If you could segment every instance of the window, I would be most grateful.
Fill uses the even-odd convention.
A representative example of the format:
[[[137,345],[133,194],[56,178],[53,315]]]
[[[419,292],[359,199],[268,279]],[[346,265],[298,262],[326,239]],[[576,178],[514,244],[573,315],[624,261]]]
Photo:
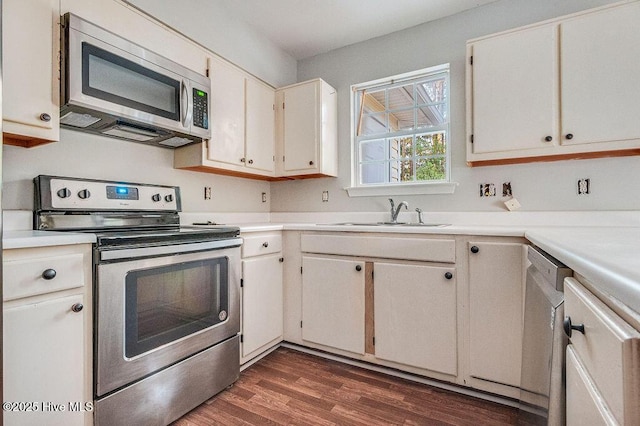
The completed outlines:
[[[449,64],[384,79],[352,86],[354,161],[353,186],[358,187],[406,185],[425,183],[449,182]]]

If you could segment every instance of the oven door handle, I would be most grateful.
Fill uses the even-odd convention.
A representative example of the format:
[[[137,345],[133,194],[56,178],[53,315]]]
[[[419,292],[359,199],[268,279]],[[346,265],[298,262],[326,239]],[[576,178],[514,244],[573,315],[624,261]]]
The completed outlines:
[[[159,246],[135,248],[129,248],[110,250],[100,250],[100,261],[119,260],[124,260],[143,257],[157,257],[198,251],[213,250],[218,250],[228,248],[241,246],[243,239],[239,238],[234,238],[219,240],[196,243],[178,244]]]

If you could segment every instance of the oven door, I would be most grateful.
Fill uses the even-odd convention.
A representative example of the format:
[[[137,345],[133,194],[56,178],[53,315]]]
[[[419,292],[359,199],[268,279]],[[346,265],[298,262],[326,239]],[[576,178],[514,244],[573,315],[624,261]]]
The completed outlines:
[[[96,268],[96,395],[99,397],[153,373],[238,334],[240,330],[239,299],[240,271],[240,247],[100,264]]]

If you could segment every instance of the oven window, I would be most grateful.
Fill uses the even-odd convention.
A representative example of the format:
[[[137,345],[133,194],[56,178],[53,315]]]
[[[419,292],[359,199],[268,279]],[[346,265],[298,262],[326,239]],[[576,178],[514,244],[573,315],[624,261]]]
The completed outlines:
[[[131,271],[127,273],[125,280],[125,355],[130,358],[225,321],[227,317],[228,305],[228,257],[174,264],[162,267]]]

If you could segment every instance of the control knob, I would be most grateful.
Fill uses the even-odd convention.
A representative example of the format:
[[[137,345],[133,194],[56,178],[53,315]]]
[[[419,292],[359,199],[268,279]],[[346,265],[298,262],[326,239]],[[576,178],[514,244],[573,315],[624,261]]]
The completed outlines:
[[[164,197],[164,198],[166,202],[172,202],[174,198],[173,195],[169,194]]]
[[[158,195],[157,193],[153,195],[152,194],[152,198],[151,196],[153,202],[157,202],[161,201],[161,197],[159,193]]]
[[[67,198],[71,196],[71,191],[67,188],[63,188],[57,191],[57,193],[58,197],[63,198]]]
[[[84,189],[78,192],[78,197],[81,199],[86,199],[90,197],[91,195],[90,191],[86,189]]]

